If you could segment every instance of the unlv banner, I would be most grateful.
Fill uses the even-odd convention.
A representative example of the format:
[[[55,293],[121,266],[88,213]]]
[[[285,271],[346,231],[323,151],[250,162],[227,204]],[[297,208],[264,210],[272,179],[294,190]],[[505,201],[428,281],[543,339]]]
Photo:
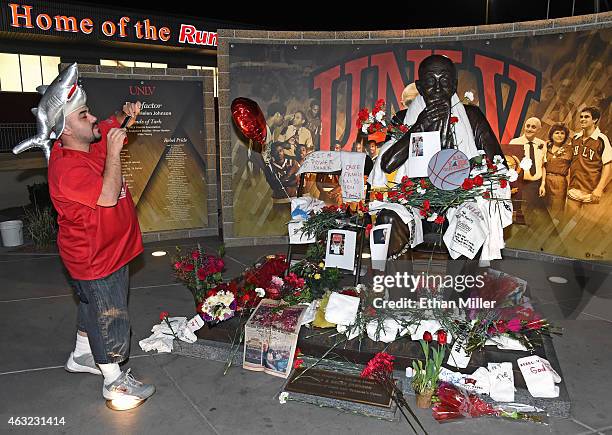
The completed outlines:
[[[235,131],[232,136],[233,150],[234,233],[236,237],[286,234],[286,223],[289,219],[288,197],[296,195],[298,190],[331,202],[338,200],[335,175],[308,180],[300,190],[294,175],[306,155],[314,150],[361,151],[375,157],[383,138],[361,134],[356,125],[358,111],[364,107],[373,107],[376,100],[384,99],[391,114],[407,106],[416,94],[414,83],[420,62],[432,53],[446,55],[454,61],[459,72],[458,96],[470,92],[475,96],[472,103],[480,107],[508,155],[509,162],[515,166],[525,157],[533,158],[533,167],[523,173],[514,189],[517,213],[514,224],[506,236],[509,247],[587,259],[612,259],[612,222],[608,214],[612,201],[612,192],[603,192],[600,199],[589,202],[567,199],[572,183],[569,165],[579,179],[581,170],[591,171],[592,186],[582,186],[582,190],[595,189],[609,157],[602,139],[612,125],[610,113],[610,28],[595,31],[446,43],[414,44],[262,45],[233,43],[230,49],[231,98],[246,97],[257,101],[266,116],[271,141],[283,144],[271,147],[271,164],[263,164],[259,156]],[[581,132],[581,112],[590,107],[598,108],[592,115],[603,137],[593,143],[598,146],[592,161],[570,165],[583,154],[575,136]],[[549,181],[543,177],[547,152],[554,161],[565,153],[568,168],[549,163]],[[552,148],[554,130],[564,130],[565,137]],[[599,237],[588,236],[597,227]],[[527,146],[536,146],[536,157]]]

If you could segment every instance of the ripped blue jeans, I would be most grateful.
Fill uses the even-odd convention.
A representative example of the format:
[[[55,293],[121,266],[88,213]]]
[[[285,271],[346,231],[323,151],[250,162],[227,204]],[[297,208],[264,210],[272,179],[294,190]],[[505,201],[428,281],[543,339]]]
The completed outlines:
[[[103,278],[92,280],[70,280],[70,284],[79,300],[77,323],[78,330],[82,331],[87,333],[95,362],[99,364],[120,363],[128,359],[130,344],[130,324],[127,304],[128,300],[129,280],[129,270],[127,264],[115,272]]]

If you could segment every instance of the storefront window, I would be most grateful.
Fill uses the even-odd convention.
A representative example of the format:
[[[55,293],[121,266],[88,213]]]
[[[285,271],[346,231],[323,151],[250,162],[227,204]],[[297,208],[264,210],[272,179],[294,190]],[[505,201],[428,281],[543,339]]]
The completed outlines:
[[[59,69],[60,57],[17,54],[0,53],[0,90],[10,92],[35,92],[37,87],[44,84],[48,85],[57,77]]]
[[[157,68],[167,68],[167,64],[161,63],[136,62],[132,61],[120,61],[116,60],[100,59],[100,65],[108,66],[123,67],[134,67]]]
[[[19,55],[16,54],[0,53],[0,91],[18,92],[22,91],[21,77],[20,70]]]

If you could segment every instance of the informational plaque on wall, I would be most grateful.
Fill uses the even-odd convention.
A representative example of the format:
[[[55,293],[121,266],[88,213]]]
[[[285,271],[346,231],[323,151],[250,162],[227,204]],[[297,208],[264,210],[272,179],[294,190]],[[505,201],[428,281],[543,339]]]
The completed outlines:
[[[121,155],[123,175],[135,202],[141,230],[147,232],[193,228],[199,228],[207,225],[207,187],[206,178],[204,104],[202,82],[163,80],[136,80],[101,78],[82,78],[81,81],[88,95],[88,105],[91,111],[99,120],[103,120],[120,110],[124,103],[140,101],[142,105],[141,113],[133,126],[128,129],[128,143],[124,148]]]

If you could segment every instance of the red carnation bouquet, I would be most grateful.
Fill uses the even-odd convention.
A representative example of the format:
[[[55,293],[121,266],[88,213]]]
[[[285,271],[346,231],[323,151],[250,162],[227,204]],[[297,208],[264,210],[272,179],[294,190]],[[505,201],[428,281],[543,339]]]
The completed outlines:
[[[177,248],[177,255],[174,261],[174,269],[176,278],[187,286],[192,293],[197,304],[203,301],[207,292],[215,287],[222,282],[222,272],[225,265],[223,260],[220,256],[211,254],[206,254],[198,243],[197,248],[193,250],[187,255],[180,255],[180,248]]]
[[[436,393],[438,400],[434,406],[432,412],[434,419],[439,422],[443,422],[456,420],[464,418],[473,418],[485,416],[490,416],[506,418],[517,420],[523,420],[546,424],[548,420],[546,413],[535,408],[525,405],[512,404],[504,405],[494,405],[483,400],[478,394],[470,393],[459,387],[446,382],[441,382],[438,387]]]
[[[406,419],[408,423],[413,430],[415,434],[418,433],[405,411],[409,413],[412,418],[424,433],[427,433],[423,426],[406,401],[402,391],[396,383],[393,377],[393,362],[395,358],[391,355],[384,352],[379,352],[367,364],[361,373],[361,377],[374,380],[385,388],[397,405],[399,410]]]
[[[389,135],[397,139],[401,138],[409,130],[409,126],[405,125],[397,120],[388,116],[385,110],[385,101],[382,99],[378,99],[371,111],[366,108],[362,108],[359,112],[356,124],[360,131],[364,134],[384,133],[385,135]]]

